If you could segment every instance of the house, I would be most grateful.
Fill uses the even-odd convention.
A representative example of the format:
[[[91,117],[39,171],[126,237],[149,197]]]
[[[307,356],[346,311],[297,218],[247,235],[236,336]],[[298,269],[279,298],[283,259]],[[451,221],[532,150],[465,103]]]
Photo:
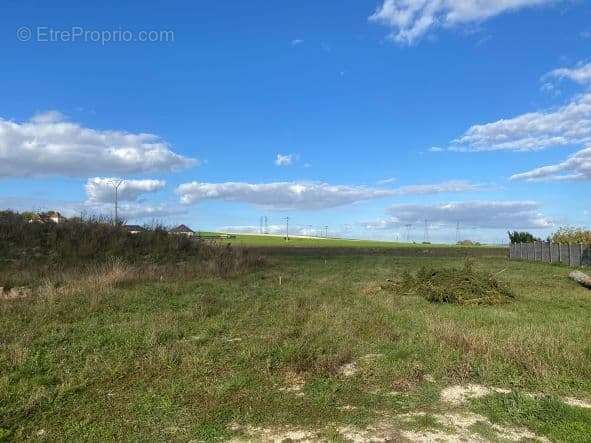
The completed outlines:
[[[40,223],[45,224],[49,223],[58,224],[62,223],[67,220],[66,218],[56,211],[49,211],[47,212],[43,212],[31,214],[27,216],[29,223]]]
[[[39,215],[41,216],[41,217],[46,219],[46,223],[51,222],[57,224],[64,222],[66,218],[62,216],[59,212],[55,211],[50,211]]]
[[[182,224],[174,228],[169,231],[171,234],[178,235],[184,235],[190,237],[191,237],[195,236],[195,232],[184,224]]]
[[[131,234],[135,235],[146,231],[146,229],[139,225],[126,225],[125,224],[124,229]]]

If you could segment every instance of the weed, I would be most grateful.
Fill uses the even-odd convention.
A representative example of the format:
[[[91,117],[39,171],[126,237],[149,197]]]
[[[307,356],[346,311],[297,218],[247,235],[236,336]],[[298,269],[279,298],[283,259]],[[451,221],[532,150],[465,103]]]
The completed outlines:
[[[489,417],[492,422],[498,424],[523,426],[548,437],[555,441],[570,442],[588,442],[591,435],[591,410],[567,405],[559,398],[552,396],[546,396],[539,398],[524,395],[517,392],[513,392],[509,394],[495,394],[482,398],[473,400],[472,404],[475,411]]]

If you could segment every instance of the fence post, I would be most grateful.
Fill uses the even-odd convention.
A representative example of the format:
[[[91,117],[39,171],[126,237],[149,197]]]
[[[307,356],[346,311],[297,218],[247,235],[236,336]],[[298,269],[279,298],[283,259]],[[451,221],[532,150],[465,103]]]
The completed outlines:
[[[548,243],[549,258],[549,262],[551,265],[553,261],[552,258],[552,243],[550,240]]]
[[[579,245],[580,250],[579,261],[579,262],[578,266],[582,267],[583,265],[583,256],[584,250],[583,245],[581,242]]]
[[[572,244],[568,243],[568,260],[569,266],[573,267],[572,266],[572,254],[571,245]]]

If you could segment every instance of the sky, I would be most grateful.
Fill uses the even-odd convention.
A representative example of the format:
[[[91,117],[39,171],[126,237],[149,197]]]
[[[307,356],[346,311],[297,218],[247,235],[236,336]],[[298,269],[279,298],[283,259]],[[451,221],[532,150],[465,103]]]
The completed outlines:
[[[198,231],[259,232],[261,217],[267,216],[270,233],[283,233],[287,216],[293,234],[318,235],[327,227],[329,236],[369,239],[453,242],[459,238],[491,243],[506,241],[506,230],[527,230],[543,238],[563,226],[590,226],[591,207],[591,4],[583,0],[467,0],[217,1],[109,1],[97,2],[5,0],[0,9],[0,208],[19,210],[59,210],[65,215],[114,214],[112,180],[124,180],[119,190],[120,214],[130,223],[186,224]]]

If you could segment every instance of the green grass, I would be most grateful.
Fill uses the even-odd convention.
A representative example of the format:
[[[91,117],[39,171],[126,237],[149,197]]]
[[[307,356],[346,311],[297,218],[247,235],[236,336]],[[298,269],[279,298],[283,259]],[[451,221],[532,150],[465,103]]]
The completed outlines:
[[[301,247],[353,247],[358,248],[381,247],[410,247],[414,244],[396,242],[357,240],[326,238],[310,238],[290,237],[290,241],[286,241],[284,237],[280,236],[266,235],[242,235],[238,234],[235,239],[228,240],[228,242],[238,246],[244,246]]]
[[[557,397],[547,396],[540,398],[534,398],[515,392],[511,394],[496,394],[474,401],[473,404],[476,411],[489,417],[493,423],[526,427],[555,441],[566,442],[589,442],[591,435],[591,410],[567,405]]]
[[[235,239],[230,239],[227,242],[237,246],[284,247],[319,247],[342,248],[398,248],[439,247],[448,247],[451,245],[440,244],[424,245],[420,243],[413,243],[365,240],[358,240],[334,238],[311,238],[291,237],[288,242],[283,236],[269,235],[242,235],[238,234]]]
[[[380,289],[381,283],[423,266],[462,267],[462,258],[370,256],[340,256],[336,257],[272,257],[264,269],[226,279],[205,277],[169,282],[146,282],[88,291],[62,297],[39,297],[32,300],[0,300],[0,435],[9,440],[115,440],[183,441],[224,439],[237,435],[231,424],[266,427],[293,426],[323,430],[327,436],[339,437],[327,427],[346,425],[365,427],[387,414],[421,411],[431,414],[447,410],[439,401],[439,391],[449,385],[469,382],[547,394],[591,398],[591,293],[568,280],[566,268],[536,263],[510,262],[502,258],[480,258],[478,264],[492,272],[507,269],[498,278],[511,284],[517,298],[512,303],[492,306],[433,305],[420,297],[404,296]],[[280,390],[299,377],[304,383],[302,396]],[[339,367],[355,360],[359,371],[349,378],[339,374]],[[499,418],[510,422],[514,412]],[[381,354],[375,358],[362,358],[370,354]],[[562,414],[556,420],[571,420]],[[551,435],[546,428],[534,428]]]

